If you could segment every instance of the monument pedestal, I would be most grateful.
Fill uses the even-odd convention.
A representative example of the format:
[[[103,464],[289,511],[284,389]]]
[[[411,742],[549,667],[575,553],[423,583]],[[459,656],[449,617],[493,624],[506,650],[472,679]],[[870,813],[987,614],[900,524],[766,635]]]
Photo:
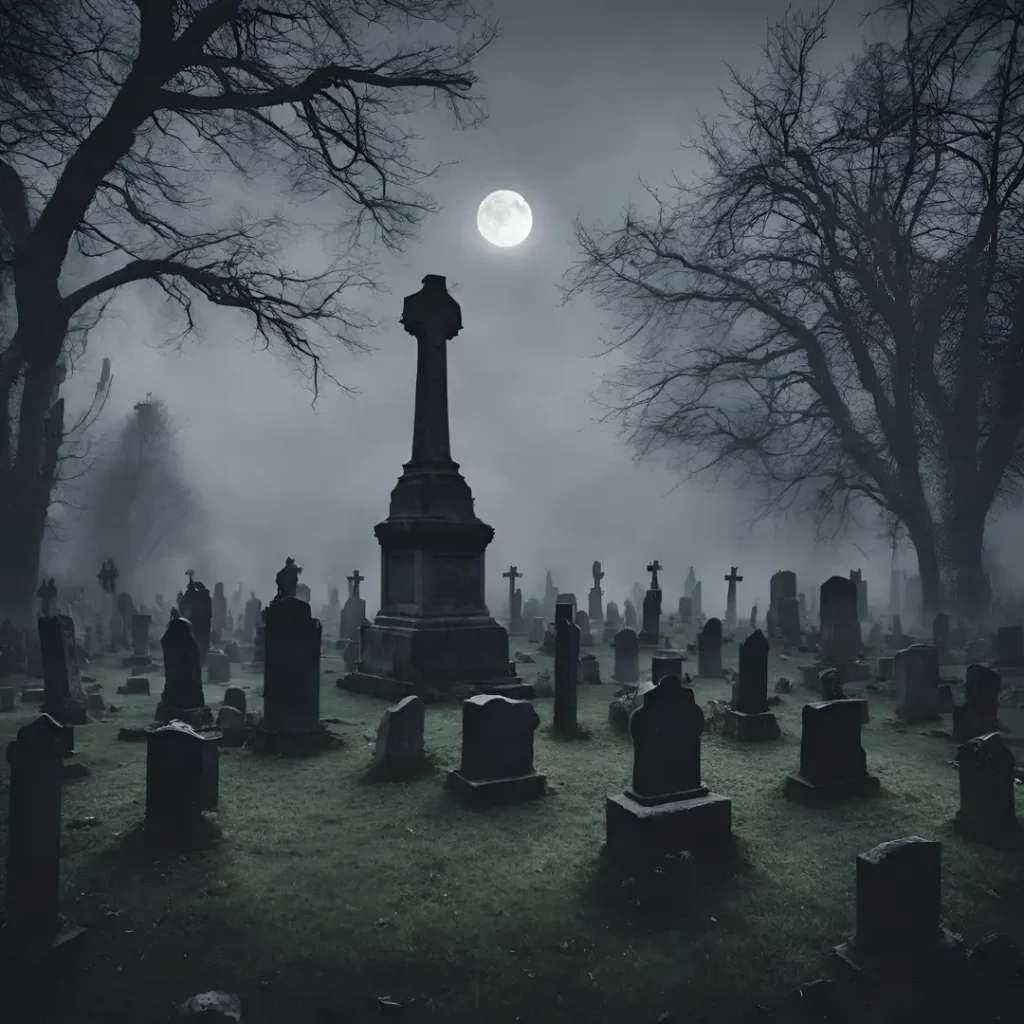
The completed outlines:
[[[880,780],[876,777],[868,774],[840,782],[820,783],[813,783],[798,772],[791,772],[786,776],[785,789],[786,796],[808,806],[819,806],[825,804],[839,802],[846,799],[877,794],[880,788]]]
[[[641,859],[656,858],[686,849],[697,859],[726,852],[731,844],[731,799],[710,792],[703,786],[698,790],[659,802],[645,800],[628,791],[606,797],[606,847],[608,855],[615,861],[629,863]]]
[[[833,948],[834,955],[856,973],[874,979],[897,977],[904,979],[927,967],[933,969],[941,961],[954,959],[964,951],[964,938],[943,924],[938,928],[932,941],[916,946],[901,945],[896,948],[871,949],[859,946],[855,936]]]
[[[484,807],[504,805],[537,798],[544,795],[546,788],[546,776],[535,772],[526,775],[503,779],[481,781],[469,779],[458,770],[451,770],[448,776],[448,785],[458,796],[471,806]]]
[[[641,630],[638,635],[637,642],[639,647],[652,647],[657,648],[659,645],[659,638],[658,634]]]
[[[747,742],[780,739],[781,732],[775,715],[769,711],[760,713],[745,713],[726,708],[723,723],[723,735]]]

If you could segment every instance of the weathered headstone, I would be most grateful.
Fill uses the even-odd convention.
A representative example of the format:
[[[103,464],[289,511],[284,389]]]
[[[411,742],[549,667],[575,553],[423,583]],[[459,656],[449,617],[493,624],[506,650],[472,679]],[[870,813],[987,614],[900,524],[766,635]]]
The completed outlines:
[[[63,761],[67,746],[66,729],[49,715],[42,715],[18,731],[17,738],[7,746],[6,756],[10,769],[5,916],[3,939],[4,952],[12,956],[29,955],[57,946],[80,934],[83,930],[61,923],[59,895]]]
[[[192,624],[183,615],[170,620],[161,641],[163,653],[165,682],[157,712],[158,720],[168,722],[181,716],[181,712],[206,706],[203,691],[199,646],[193,632]]]
[[[578,732],[577,711],[577,689],[579,665],[581,630],[572,620],[572,607],[568,604],[557,604],[555,611],[554,715],[553,726],[561,735],[572,736]]]
[[[581,655],[579,663],[579,683],[598,685],[601,683],[600,668],[600,664],[596,656],[592,654]]]
[[[894,962],[956,945],[961,940],[943,927],[941,920],[941,843],[914,836],[881,844],[856,858],[856,934],[835,949],[835,953],[857,970],[871,970],[873,960],[891,968]]]
[[[245,690],[238,686],[228,686],[225,690],[223,698],[223,704],[235,708],[244,715],[247,710],[247,698]]]
[[[425,710],[423,700],[411,694],[384,711],[378,727],[372,765],[373,773],[389,779],[398,779],[415,775],[422,769],[425,760],[424,743]]]
[[[541,616],[536,616],[531,619],[530,631],[528,637],[528,642],[533,643],[543,643],[545,630],[545,619]]]
[[[896,714],[903,721],[909,724],[930,720],[952,709],[945,705],[940,696],[939,657],[938,649],[932,645],[916,644],[896,653],[894,662],[896,693]]]
[[[327,746],[331,736],[319,719],[322,624],[313,617],[308,603],[295,598],[282,597],[273,599],[265,611],[265,655],[263,693],[265,714],[254,734],[254,750],[265,753],[288,753]]]
[[[867,584],[863,577],[863,570],[850,570],[849,578],[855,589],[857,614],[858,621],[863,621],[867,619],[869,611],[867,597]]]
[[[642,613],[642,623],[638,638],[640,646],[658,646],[661,628],[662,594],[657,574],[663,568],[655,558],[647,567],[647,571],[651,574],[651,583],[643,598]]]
[[[864,700],[850,699],[808,704],[803,707],[799,771],[788,774],[786,781],[786,795],[805,802],[825,802],[850,796],[874,793],[879,789],[879,780],[866,771],[866,756],[860,741]]]
[[[701,736],[705,715],[695,701],[694,692],[677,677],[668,677],[645,693],[642,704],[630,715],[629,728],[634,747],[633,784],[625,793],[609,795],[606,800],[606,848],[612,858],[625,864],[686,849],[696,857],[726,852],[731,842],[731,800],[710,792],[701,779]]]
[[[698,667],[697,676],[704,678],[722,678],[722,622],[716,618],[710,618],[703,626],[698,637]]]
[[[1020,625],[998,628],[995,639],[995,666],[1001,668],[1019,668],[1024,667],[1024,631]]]
[[[593,647],[595,643],[591,628],[591,624],[589,616],[581,610],[576,613],[575,619],[575,623],[579,630],[580,642],[580,647],[583,648]]]
[[[658,651],[653,654],[651,660],[651,682],[657,686],[663,678],[674,677],[682,679],[684,674],[682,656],[674,652]]]
[[[635,631],[637,624],[636,610],[634,604],[630,599],[626,599],[624,603],[624,627]]]
[[[194,836],[200,825],[203,811],[213,811],[217,808],[219,784],[219,750],[216,735],[200,733],[181,721],[173,722],[149,731],[147,738],[145,829],[161,841],[187,841]]]
[[[521,607],[522,602],[521,594],[516,587],[516,580],[522,577],[516,566],[511,564],[508,571],[502,574],[503,578],[509,579],[509,597],[508,601],[509,613],[509,635],[519,635],[525,631]],[[518,604],[516,596],[519,593]]]
[[[781,734],[777,721],[768,704],[768,660],[770,645],[767,637],[759,630],[755,630],[739,646],[739,667],[737,680],[732,687],[732,707],[726,710],[723,722],[723,734],[744,741],[754,741],[778,739]]]
[[[735,627],[737,623],[737,584],[743,580],[743,577],[738,575],[737,571],[737,567],[731,567],[729,574],[724,577],[728,584],[727,591],[727,599],[725,620],[725,624],[731,627]]]
[[[639,681],[639,646],[637,636],[633,629],[624,628],[615,634],[614,643],[615,659],[613,677],[618,683],[634,683]]]
[[[860,621],[857,610],[857,587],[854,581],[834,575],[820,586],[821,659],[826,665],[846,666],[859,662],[862,643]],[[845,681],[854,681],[848,676],[844,675]]]
[[[1015,803],[1015,757],[996,731],[975,736],[959,746],[957,757],[959,777],[960,805],[956,820],[957,824],[974,834],[991,838],[1013,835],[1017,830]]]
[[[954,706],[952,716],[954,740],[962,744],[974,737],[990,733],[997,733],[999,729],[998,714],[998,702],[1001,680],[997,672],[982,665],[972,664],[967,667],[965,685],[965,701],[963,705]]]
[[[450,784],[457,792],[478,804],[505,804],[542,796],[545,790],[546,777],[534,771],[533,762],[534,733],[539,724],[539,716],[529,700],[516,700],[497,695],[478,695],[462,701],[462,747],[460,768],[449,773]]]
[[[681,625],[688,626],[692,624],[693,620],[693,602],[691,597],[680,597],[678,604],[677,611],[679,619]]]
[[[125,661],[126,667],[144,668],[152,664],[150,649],[149,630],[153,618],[148,614],[134,613],[130,619],[132,653]]]
[[[230,661],[227,654],[221,650],[211,649],[207,656],[206,662],[207,682],[211,684],[225,684],[231,680],[231,672]]]
[[[200,664],[203,664],[210,647],[210,637],[212,626],[212,598],[209,591],[203,583],[195,581],[190,570],[188,584],[179,605],[180,614],[191,623],[194,636],[200,652]]]
[[[64,725],[83,725],[87,723],[86,698],[82,685],[73,621],[67,616],[60,615],[38,620],[39,641],[44,679],[44,693],[43,712]]]
[[[251,593],[250,597],[245,604],[243,626],[244,637],[246,641],[251,641],[254,636],[256,628],[261,624],[261,617],[262,605],[255,593]]]

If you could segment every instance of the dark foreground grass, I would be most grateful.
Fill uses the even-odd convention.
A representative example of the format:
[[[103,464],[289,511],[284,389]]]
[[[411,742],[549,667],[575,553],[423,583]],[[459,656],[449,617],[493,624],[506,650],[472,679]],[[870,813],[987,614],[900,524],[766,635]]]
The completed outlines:
[[[443,787],[444,773],[459,760],[460,708],[428,706],[426,727],[431,766],[419,779],[401,783],[367,781],[368,757],[383,704],[336,689],[337,660],[324,658],[322,713],[343,743],[321,755],[295,760],[223,749],[216,837],[206,848],[184,856],[152,858],[137,840],[144,799],[145,745],[117,741],[118,727],[150,720],[159,690],[157,669],[151,698],[112,696],[127,671],[94,663],[89,669],[121,712],[75,731],[79,756],[92,773],[65,786],[62,885],[65,914],[90,932],[12,1016],[21,983],[4,981],[0,1009],[3,1021],[145,1022],[165,1019],[169,1008],[193,993],[216,987],[240,994],[247,1024],[368,1021],[390,1012],[405,1022],[637,1022],[789,1018],[787,992],[829,971],[829,949],[853,931],[854,856],[880,842],[914,834],[944,842],[944,913],[972,939],[1001,930],[1024,942],[1024,856],[964,840],[950,826],[958,801],[952,742],[893,727],[891,701],[871,696],[872,721],[863,731],[870,769],[882,779],[879,797],[828,809],[803,809],[783,797],[783,777],[798,761],[801,690],[794,661],[773,664],[773,678],[788,674],[797,685],[776,709],[784,735],[778,742],[741,747],[712,731],[703,742],[704,782],[732,799],[738,858],[731,872],[702,886],[694,912],[672,927],[656,926],[627,914],[601,862],[605,793],[623,789],[631,776],[631,744],[610,732],[605,719],[614,684],[580,687],[580,719],[590,738],[567,743],[550,734],[551,700],[536,701],[543,723],[536,740],[536,767],[550,779],[547,797],[534,803],[483,811],[463,809]],[[855,991],[843,1001],[856,1020],[915,1019],[883,1012]],[[727,698],[725,682],[697,680],[698,702]],[[0,740],[6,742],[31,715],[22,709],[0,719]],[[965,1011],[936,987],[936,999],[954,1020]],[[1006,712],[1011,738],[1024,734],[1024,716]],[[538,664],[521,667],[524,676],[551,663],[534,652]],[[598,649],[605,676],[611,673],[610,651]],[[253,707],[258,678],[244,676]],[[7,765],[3,765],[2,815],[6,818]],[[208,702],[218,701],[223,688],[210,686]]]

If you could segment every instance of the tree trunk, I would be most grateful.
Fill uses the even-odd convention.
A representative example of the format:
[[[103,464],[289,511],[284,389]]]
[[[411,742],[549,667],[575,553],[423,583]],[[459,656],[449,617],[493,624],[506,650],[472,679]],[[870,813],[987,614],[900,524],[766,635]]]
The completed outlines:
[[[983,552],[987,510],[980,511],[975,507],[962,507],[955,510],[944,525],[944,551],[950,572],[953,609],[958,616],[973,624],[982,624],[986,622],[992,599],[991,585],[983,565]]]
[[[942,581],[939,554],[934,527],[929,516],[922,515],[906,523],[909,535],[916,552],[921,583],[923,625],[928,624],[933,616],[942,609]]]

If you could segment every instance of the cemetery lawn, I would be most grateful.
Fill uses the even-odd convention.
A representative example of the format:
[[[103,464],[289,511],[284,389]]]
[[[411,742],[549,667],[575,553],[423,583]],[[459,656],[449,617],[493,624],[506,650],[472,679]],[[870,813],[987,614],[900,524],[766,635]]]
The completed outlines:
[[[242,996],[245,1024],[370,1021],[389,1011],[402,1022],[631,1022],[790,1019],[794,988],[831,972],[829,949],[853,932],[855,854],[888,840],[914,834],[943,841],[944,915],[972,941],[999,930],[1024,945],[1024,856],[961,839],[949,824],[959,801],[953,742],[892,726],[892,702],[870,693],[871,723],[863,729],[869,769],[882,780],[880,796],[829,809],[803,809],[783,797],[783,777],[798,764],[800,706],[812,697],[798,682],[800,654],[783,664],[772,655],[771,681],[786,674],[795,687],[775,708],[783,733],[781,741],[740,747],[712,727],[703,742],[703,781],[732,800],[739,855],[733,875],[702,885],[694,912],[671,927],[654,927],[611,905],[600,867],[605,795],[629,784],[632,745],[607,727],[607,708],[617,684],[580,685],[579,715],[591,738],[564,743],[550,734],[552,700],[539,698],[535,766],[549,778],[544,800],[486,811],[464,810],[443,787],[444,771],[459,762],[460,712],[458,705],[427,707],[426,740],[433,770],[412,782],[371,784],[363,780],[383,703],[337,689],[338,659],[324,657],[321,712],[343,744],[307,759],[262,758],[246,750],[221,749],[219,840],[205,851],[159,861],[147,860],[132,839],[144,811],[145,744],[118,741],[118,727],[149,722],[161,687],[161,669],[151,671],[152,697],[115,696],[128,670],[94,661],[86,670],[121,711],[76,731],[76,746],[90,776],[64,785],[62,897],[66,917],[90,930],[22,1010],[9,1015],[13,990],[0,982],[0,1016],[11,1024],[162,1021],[175,1004],[200,991],[220,988]],[[0,718],[0,741],[5,745],[32,714],[21,706]],[[697,680],[697,702],[728,698],[725,681]],[[1011,742],[1024,740],[1024,713],[1000,709]],[[552,663],[523,641],[512,641],[538,663],[519,667],[526,679]],[[0,770],[0,828],[5,854],[8,769]],[[858,1020],[883,1020],[867,1005],[852,994],[846,1003]],[[235,683],[245,686],[254,709],[259,678],[233,670]],[[598,647],[604,679],[611,673],[611,651]],[[218,704],[223,687],[206,686],[208,704]],[[726,666],[735,666],[736,645],[725,647]]]

